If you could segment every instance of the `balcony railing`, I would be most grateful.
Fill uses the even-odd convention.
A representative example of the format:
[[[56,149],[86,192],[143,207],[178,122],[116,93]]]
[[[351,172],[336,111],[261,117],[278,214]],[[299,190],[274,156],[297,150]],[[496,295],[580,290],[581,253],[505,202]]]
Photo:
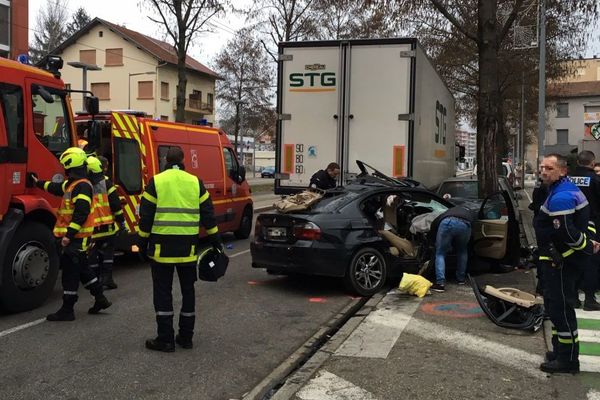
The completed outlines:
[[[185,110],[191,112],[203,114],[213,114],[213,107],[214,107],[212,103],[203,103],[198,99],[190,96],[186,101]],[[176,110],[177,106],[177,99],[173,97],[173,110]]]

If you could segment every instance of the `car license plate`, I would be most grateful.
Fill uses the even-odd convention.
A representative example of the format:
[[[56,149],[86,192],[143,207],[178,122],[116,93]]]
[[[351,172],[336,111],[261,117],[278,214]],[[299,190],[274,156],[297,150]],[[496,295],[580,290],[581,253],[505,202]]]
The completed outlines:
[[[272,240],[285,240],[287,236],[287,231],[285,227],[268,227],[267,230],[267,238],[271,239]]]

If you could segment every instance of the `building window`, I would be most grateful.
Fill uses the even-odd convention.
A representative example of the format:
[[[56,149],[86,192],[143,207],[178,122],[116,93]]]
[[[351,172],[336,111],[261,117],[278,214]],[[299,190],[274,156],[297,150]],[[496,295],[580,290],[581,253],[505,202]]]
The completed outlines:
[[[558,103],[556,104],[557,114],[557,118],[568,118],[569,116],[569,104],[567,103]]]
[[[103,37],[103,31],[99,31],[98,34],[99,37]]]
[[[123,49],[121,48],[114,48],[112,49],[106,49],[106,56],[105,65],[108,66],[122,66],[123,64]]]
[[[202,91],[194,90],[193,89],[191,96],[190,94],[190,98],[197,99],[195,100],[201,101],[202,99]]]
[[[600,112],[600,105],[585,105],[584,108],[584,112],[587,113],[596,113]]]
[[[211,109],[212,111],[214,99],[214,95],[211,93],[207,93],[207,102],[209,109]]]
[[[168,116],[166,115],[161,115],[160,118],[161,121],[168,121]]]
[[[71,89],[71,84],[69,83],[65,83],[65,89],[66,91],[70,91]]]
[[[161,82],[161,99],[164,100],[169,100],[169,83],[167,82]]]
[[[110,84],[107,82],[103,83],[92,83],[91,86],[91,90],[94,94],[94,95],[98,97],[99,100],[110,100]]]
[[[569,143],[569,133],[568,129],[559,129],[555,132],[557,132],[557,144],[562,145],[568,145]]]
[[[10,49],[10,3],[5,0],[0,0],[0,50],[9,51]]]
[[[139,81],[138,84],[138,99],[152,99],[153,97],[153,81]]]
[[[96,50],[80,50],[80,62],[93,65],[96,65]]]

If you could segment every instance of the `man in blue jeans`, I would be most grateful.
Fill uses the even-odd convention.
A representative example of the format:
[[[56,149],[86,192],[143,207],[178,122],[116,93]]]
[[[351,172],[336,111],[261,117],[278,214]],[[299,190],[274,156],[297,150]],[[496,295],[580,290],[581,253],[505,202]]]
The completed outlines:
[[[436,282],[432,285],[431,289],[437,292],[445,292],[445,256],[453,248],[457,255],[457,262],[456,277],[459,285],[465,282],[468,257],[468,245],[471,235],[471,225],[475,218],[474,212],[462,206],[457,206],[449,209],[434,220],[431,226],[430,234],[430,238],[435,238],[436,249],[435,256],[435,262]]]

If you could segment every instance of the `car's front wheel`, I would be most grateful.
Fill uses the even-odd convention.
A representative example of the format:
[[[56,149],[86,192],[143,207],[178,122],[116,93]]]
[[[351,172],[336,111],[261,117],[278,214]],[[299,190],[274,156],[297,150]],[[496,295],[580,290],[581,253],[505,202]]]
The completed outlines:
[[[345,278],[345,283],[348,289],[357,294],[364,296],[369,296],[374,294],[380,290],[385,283],[387,276],[387,266],[385,258],[381,252],[374,248],[367,247],[361,249],[355,254],[350,263]]]

